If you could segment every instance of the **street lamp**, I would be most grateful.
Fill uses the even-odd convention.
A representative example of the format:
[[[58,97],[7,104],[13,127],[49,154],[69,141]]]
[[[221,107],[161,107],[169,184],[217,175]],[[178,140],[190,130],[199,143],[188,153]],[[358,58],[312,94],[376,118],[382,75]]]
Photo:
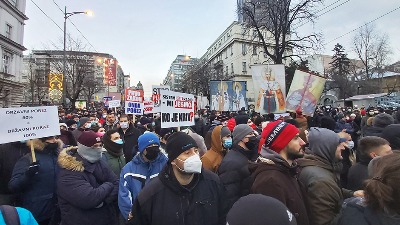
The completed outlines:
[[[63,98],[62,96],[64,107],[66,107],[66,89],[67,91],[66,80],[66,22],[68,18],[74,15],[79,14],[86,14],[90,16],[94,15],[92,11],[74,12],[67,12],[66,7],[65,5],[64,16],[64,34],[63,59]]]

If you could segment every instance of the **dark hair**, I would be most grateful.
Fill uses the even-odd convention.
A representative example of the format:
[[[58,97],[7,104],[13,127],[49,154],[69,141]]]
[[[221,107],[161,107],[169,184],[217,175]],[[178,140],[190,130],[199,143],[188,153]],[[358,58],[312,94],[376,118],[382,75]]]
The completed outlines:
[[[283,121],[286,122],[286,123],[294,125],[296,128],[300,128],[298,121],[294,119],[287,119]]]
[[[389,142],[386,140],[380,137],[374,136],[368,136],[360,139],[358,143],[358,150],[362,156],[368,156],[368,154],[374,150],[374,149],[384,145],[389,145]]]
[[[254,123],[256,126],[260,126],[263,121],[264,123],[264,121],[263,117],[262,117],[258,115],[257,114],[255,120],[254,118]]]
[[[119,119],[123,118],[127,118],[129,121],[129,119],[128,115],[124,114],[122,114],[119,118]]]
[[[364,192],[367,205],[378,211],[388,210],[397,214],[400,214],[400,204],[398,200],[400,199],[400,152],[395,152],[389,155],[383,156],[380,160],[380,164],[381,166],[375,174],[374,172],[375,177],[366,181],[365,186]]]
[[[111,135],[115,133],[118,133],[118,130],[117,129],[113,129],[108,131],[103,135],[108,137],[111,138]]]
[[[334,131],[336,124],[335,120],[332,118],[327,116],[323,116],[321,119],[320,123],[320,127],[323,128],[324,128]]]

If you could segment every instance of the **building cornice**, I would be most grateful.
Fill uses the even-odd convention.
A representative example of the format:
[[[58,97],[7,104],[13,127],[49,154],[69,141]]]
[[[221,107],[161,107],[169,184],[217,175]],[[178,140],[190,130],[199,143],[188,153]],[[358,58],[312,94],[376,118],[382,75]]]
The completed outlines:
[[[4,0],[0,0],[0,3],[2,3],[6,5],[10,9],[17,15],[22,19],[24,20],[28,20],[29,18],[22,12],[16,7],[9,2],[10,1]]]
[[[20,43],[15,42],[12,40],[1,34],[0,35],[0,41],[3,41],[8,44],[18,49],[19,50],[23,51],[27,50],[24,46],[19,44]]]

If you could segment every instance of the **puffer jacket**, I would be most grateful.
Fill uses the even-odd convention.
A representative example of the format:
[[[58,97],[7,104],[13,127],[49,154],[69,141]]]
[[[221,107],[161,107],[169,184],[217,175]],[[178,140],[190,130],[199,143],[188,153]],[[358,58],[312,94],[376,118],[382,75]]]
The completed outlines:
[[[75,149],[65,149],[59,154],[58,162],[61,168],[58,178],[58,198],[62,222],[63,225],[112,225],[117,224],[116,204],[118,192],[118,178],[102,159],[94,163],[89,162],[78,154]]]
[[[158,157],[153,161],[149,162],[145,162],[141,154],[136,155],[133,160],[126,164],[123,168],[120,175],[119,189],[118,200],[118,205],[122,215],[126,220],[128,217],[128,215],[131,210],[132,205],[139,193],[147,183],[158,175],[165,165],[168,159],[163,153],[159,153]]]
[[[256,163],[252,163],[248,166],[254,180],[253,184],[251,188],[251,193],[257,194],[261,194],[275,198],[285,204],[295,217],[298,225],[308,225],[309,223],[308,215],[306,205],[306,199],[305,190],[298,179],[299,168],[296,162],[291,165],[278,154],[273,151],[268,149],[264,146],[262,152],[268,152],[257,159]]]
[[[227,210],[224,192],[224,188],[217,175],[207,170],[203,169],[200,174],[195,174],[191,183],[187,186],[182,186],[177,180],[172,170],[172,166],[168,163],[158,177],[157,177],[145,187],[136,199],[133,212],[134,218],[130,224],[150,225],[226,225],[225,221]]]
[[[209,170],[216,173],[226,152],[226,150],[222,147],[221,136],[221,130],[223,126],[217,126],[213,129],[211,137],[211,148],[202,156],[201,160],[204,168]]]
[[[307,200],[309,208],[310,224],[315,225],[320,225],[335,224],[335,217],[339,214],[343,200],[344,199],[352,196],[353,192],[340,188],[340,174],[342,166],[340,162],[335,157],[337,147],[340,143],[338,135],[332,131],[324,128],[314,128],[316,127],[310,129],[309,138],[310,149],[304,157],[304,158],[298,160],[299,165],[302,169],[299,178],[302,183],[306,188],[307,194]]]
[[[34,147],[37,161],[40,164],[39,169],[37,174],[30,176],[26,173],[28,170],[32,162],[32,154],[30,153],[19,159],[15,165],[9,185],[10,190],[17,193],[21,193],[22,199],[22,207],[28,209],[34,216],[37,221],[40,222],[51,218],[55,211],[57,202],[56,185],[56,181],[59,170],[57,163],[57,156],[58,152],[62,147],[62,142],[60,141],[55,149],[50,149],[45,143],[38,139],[34,139],[27,142],[28,147],[32,143]]]

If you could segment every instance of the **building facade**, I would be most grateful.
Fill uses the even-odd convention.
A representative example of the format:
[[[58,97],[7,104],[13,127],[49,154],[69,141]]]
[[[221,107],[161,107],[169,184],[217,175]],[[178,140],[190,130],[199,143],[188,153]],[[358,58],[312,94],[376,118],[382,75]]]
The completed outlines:
[[[24,86],[21,82],[21,73],[23,58],[23,52],[27,49],[23,46],[24,30],[25,20],[29,20],[25,14],[26,0],[0,0],[0,107],[15,107],[20,106],[23,101],[23,96],[22,94]]]
[[[67,75],[66,84],[69,91],[73,86],[78,87],[78,79],[85,79],[82,85],[82,91],[79,96],[79,100],[90,102],[98,102],[103,101],[103,97],[112,95],[110,93],[119,93],[123,94],[124,88],[129,87],[129,75],[125,75],[116,58],[111,55],[106,53],[71,51],[67,51],[67,61],[66,66]],[[21,81],[25,84],[26,88],[25,95],[25,101],[40,104],[45,103],[56,104],[60,103],[61,98],[63,65],[63,51],[53,50],[37,50],[28,55],[24,56],[24,67]],[[52,89],[59,87],[56,92]]]
[[[178,91],[182,91],[182,80],[185,73],[187,71],[199,60],[186,55],[178,55],[174,61],[172,62],[167,74],[163,82],[163,85],[169,85],[171,89],[171,90]]]

